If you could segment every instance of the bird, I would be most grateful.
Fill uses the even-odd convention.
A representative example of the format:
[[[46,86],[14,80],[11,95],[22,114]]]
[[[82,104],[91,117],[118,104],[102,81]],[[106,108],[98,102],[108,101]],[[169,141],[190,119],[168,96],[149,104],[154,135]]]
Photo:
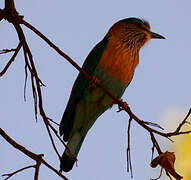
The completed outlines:
[[[91,51],[85,60],[82,66],[82,69],[91,76],[97,78],[104,87],[110,91],[116,98],[120,99],[133,78],[134,72],[139,62],[139,50],[151,39],[166,39],[162,35],[152,32],[148,21],[140,18],[130,17],[121,20],[115,23],[109,30],[104,37]],[[114,104],[112,99],[103,91],[97,86],[93,86],[91,82],[84,77],[80,72],[75,81],[65,110],[60,123],[59,130],[60,136],[63,136],[63,140],[67,142],[67,146],[61,158],[60,167],[60,171],[68,172],[72,169],[84,140],[89,130],[100,116]]]

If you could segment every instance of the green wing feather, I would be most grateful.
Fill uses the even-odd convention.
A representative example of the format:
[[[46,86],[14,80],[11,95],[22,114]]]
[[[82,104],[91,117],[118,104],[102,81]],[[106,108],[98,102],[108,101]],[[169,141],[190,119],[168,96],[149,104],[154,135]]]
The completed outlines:
[[[60,125],[59,132],[60,130],[60,135],[63,135],[64,133],[64,141],[67,141],[69,137],[71,130],[72,130],[76,107],[79,102],[80,98],[82,95],[84,91],[84,90],[87,86],[89,81],[85,78],[79,72],[79,74],[73,86],[71,94],[65,111],[62,118]],[[103,40],[96,45],[87,57],[82,67],[82,69],[90,75],[92,76],[100,60],[108,42],[108,38],[104,38]]]

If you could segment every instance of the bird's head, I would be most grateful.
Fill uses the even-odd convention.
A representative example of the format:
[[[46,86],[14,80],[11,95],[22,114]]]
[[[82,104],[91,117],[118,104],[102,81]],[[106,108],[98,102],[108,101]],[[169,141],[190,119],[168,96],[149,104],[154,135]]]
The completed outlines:
[[[152,32],[149,23],[145,20],[137,18],[128,18],[119,21],[112,26],[107,34],[107,36],[112,36],[122,42],[124,43],[122,44],[128,45],[125,47],[127,47],[134,50],[139,51],[141,47],[145,45],[150,39],[165,39],[164,37],[156,33]]]

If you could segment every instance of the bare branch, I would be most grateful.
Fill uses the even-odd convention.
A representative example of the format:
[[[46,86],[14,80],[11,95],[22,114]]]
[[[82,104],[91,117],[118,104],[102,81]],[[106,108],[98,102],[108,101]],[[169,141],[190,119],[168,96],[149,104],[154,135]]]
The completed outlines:
[[[132,119],[130,116],[129,120],[128,127],[127,135],[128,133],[128,143],[126,153],[127,151],[127,172],[129,172],[130,170],[131,176],[132,179],[133,177],[132,165],[131,161],[130,146],[130,131]]]
[[[140,120],[134,113],[132,113],[131,109],[128,107],[123,108],[123,107],[125,103],[115,97],[106,89],[100,84],[98,84],[98,87],[101,89],[106,93],[119,105],[120,109],[121,110],[125,110],[129,115],[131,119],[133,119],[140,125],[150,133],[152,142],[153,142],[153,147],[155,147],[157,149],[158,153],[162,153],[162,152],[156,139],[155,138],[153,133],[154,133],[167,138],[169,139],[170,136],[172,136],[185,133],[189,133],[191,131],[183,132],[164,133],[162,132],[149,127],[150,125],[163,129],[162,127],[158,125],[158,124]],[[81,69],[69,56],[64,53],[47,38],[35,28],[31,25],[23,20],[22,19],[22,23],[33,31],[44,40],[54,49],[62,56],[67,60],[78,70],[82,73],[83,76],[89,80],[93,79],[92,78],[92,77]],[[130,152],[128,147],[127,149],[127,155],[128,159],[130,156]],[[131,162],[129,165],[131,166]]]
[[[15,50],[15,52],[12,57],[9,61],[5,67],[0,73],[0,77],[4,75],[5,74],[9,67],[15,59],[22,45],[20,42]]]
[[[58,171],[44,160],[42,157],[42,154],[40,155],[34,153],[30,151],[16,142],[6,134],[3,130],[3,129],[0,128],[0,135],[10,144],[15,148],[22,152],[29,157],[37,162],[41,161],[40,162],[42,163],[57,174],[59,176],[66,180],[68,180],[68,178],[67,178]]]
[[[58,126],[60,125],[52,119],[51,118],[47,118],[47,119]]]
[[[153,145],[153,147],[155,147],[159,155],[162,153],[162,152],[158,143],[153,133],[151,131],[150,134]]]
[[[37,161],[36,162],[35,171],[34,180],[38,180],[39,173],[39,169],[41,164],[42,158],[44,155],[43,154],[39,154],[41,155],[37,155],[39,156],[39,160]]]
[[[179,132],[183,125],[185,124],[191,113],[191,109],[190,107],[189,111],[184,119],[179,125],[175,132]]]
[[[26,88],[28,75],[27,69],[27,65],[25,63],[25,75],[24,88],[24,101],[26,101]]]
[[[5,9],[11,9],[16,11],[15,7],[14,0],[5,0]]]
[[[129,115],[133,119],[141,126],[146,130],[149,132],[151,132],[167,138],[173,136],[175,136],[181,134],[187,134],[191,132],[191,131],[179,132],[177,132],[177,130],[173,132],[167,133],[163,133],[165,132],[158,131],[152,128],[151,128],[144,123],[145,122],[141,120],[131,111],[130,107],[126,107],[128,108],[125,110]],[[188,113],[189,115],[191,114],[189,113]],[[185,122],[184,123],[185,125]]]
[[[4,17],[4,12],[1,8],[0,11],[0,22]]]
[[[93,79],[92,78],[92,77],[80,68],[68,55],[63,52],[56,46],[46,37],[39,31],[33,26],[27,22],[22,19],[21,22],[23,24],[34,32],[46,42],[55,50],[63,57],[75,67],[83,76],[89,80]],[[125,110],[130,116],[133,119],[140,125],[145,129],[150,132],[152,132],[164,137],[169,137],[173,135],[176,135],[185,133],[189,133],[189,131],[185,132],[177,132],[169,133],[169,134],[161,132],[147,126],[147,124],[150,125],[155,126],[159,128],[163,129],[163,128],[155,123],[147,122],[141,120],[131,111],[130,107],[127,107]],[[124,105],[124,104],[125,103],[118,99],[114,96],[105,88],[100,84],[98,84],[98,88],[99,87],[109,96],[121,107]]]
[[[160,173],[158,177],[154,179],[150,179],[153,180],[157,180],[161,178],[163,169],[161,167]]]
[[[6,180],[13,176],[14,175],[20,172],[30,168],[34,168],[37,166],[33,165],[30,165],[32,166],[28,166],[20,169],[14,172],[6,174],[1,175],[4,176],[8,176],[3,180]]]
[[[31,52],[26,41],[23,31],[19,24],[13,23],[14,26],[17,32],[19,38],[23,46],[25,57],[25,61],[26,61],[30,62],[31,68],[31,78],[33,94],[35,106],[35,116],[37,120],[37,102],[38,100],[38,105],[40,113],[43,119],[47,130],[53,147],[60,161],[61,158],[56,147],[52,136],[49,127],[49,123],[47,119],[46,115],[43,108],[42,98],[41,87],[43,84],[39,77],[38,78],[38,74],[34,64],[33,57]],[[38,97],[37,95],[38,93]]]
[[[4,54],[12,52],[15,52],[17,50],[15,49],[2,49],[4,50],[0,50],[0,54]]]
[[[159,124],[147,121],[141,121],[145,124],[151,126],[156,127],[163,130],[165,129],[159,125]]]
[[[50,123],[43,108],[42,94],[41,90],[41,86],[44,86],[38,75],[34,62],[33,57],[28,45],[23,31],[20,25],[21,23],[30,29],[40,37],[48,44],[58,53],[63,57],[70,63],[88,80],[93,80],[91,76],[80,68],[76,62],[71,59],[68,55],[63,52],[46,37],[39,31],[29,23],[23,20],[23,16],[19,16],[15,8],[14,0],[5,0],[5,9],[3,10],[0,9],[0,20],[4,18],[11,23],[12,23],[16,30],[20,41],[19,45],[16,50],[13,56],[4,69],[0,74],[1,76],[6,72],[10,65],[14,60],[21,47],[23,47],[25,62],[25,77],[24,94],[24,98],[26,101],[25,93],[26,89],[27,75],[27,71],[29,70],[31,77],[31,82],[34,101],[35,111],[35,116],[37,120],[37,111],[38,109],[40,114],[43,119],[45,125],[52,144],[53,148],[57,155],[59,159],[61,158],[58,152],[53,139],[51,132],[53,131],[56,136],[63,144],[74,159],[77,160],[72,154],[69,149],[63,141],[59,136],[56,130]],[[174,132],[165,133],[157,130],[148,126],[153,126],[159,128],[163,130],[162,127],[155,123],[144,121],[139,119],[131,110],[129,106],[124,107],[125,103],[118,99],[105,88],[100,83],[96,85],[101,89],[119,105],[119,111],[124,110],[128,113],[130,117],[128,127],[128,136],[127,159],[127,170],[131,169],[130,170],[132,176],[132,169],[130,153],[130,128],[132,119],[134,120],[141,126],[150,133],[152,144],[153,142],[152,155],[155,148],[159,154],[163,153],[154,135],[157,134],[164,137],[169,139],[171,136],[175,136],[177,135],[190,133],[191,131],[179,131],[186,122],[187,124],[187,120],[191,113],[191,108],[187,115]],[[0,128],[0,133],[8,142],[31,158],[36,161],[35,171],[35,175],[34,179],[36,180],[38,179],[39,169],[42,162],[45,165],[57,174],[64,179],[68,179],[60,173],[45,161],[42,157],[42,155],[38,155],[31,152],[27,150],[22,146],[18,144],[5,134],[5,132]]]

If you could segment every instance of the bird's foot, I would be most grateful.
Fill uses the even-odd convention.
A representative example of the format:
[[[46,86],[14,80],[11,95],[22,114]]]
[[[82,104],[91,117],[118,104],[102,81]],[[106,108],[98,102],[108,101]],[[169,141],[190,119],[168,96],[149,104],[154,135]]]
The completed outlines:
[[[116,112],[119,112],[123,110],[126,110],[129,106],[126,102],[121,99],[119,104],[118,105],[119,110]]]
[[[92,77],[90,82],[90,86],[93,88],[94,88],[100,85],[100,81],[97,77],[93,76]]]
[[[112,101],[113,106],[114,104],[118,104],[118,106],[119,110],[116,112],[119,112],[123,110],[125,110],[129,107],[127,103],[121,99],[120,98],[119,103],[114,101],[113,103]]]

